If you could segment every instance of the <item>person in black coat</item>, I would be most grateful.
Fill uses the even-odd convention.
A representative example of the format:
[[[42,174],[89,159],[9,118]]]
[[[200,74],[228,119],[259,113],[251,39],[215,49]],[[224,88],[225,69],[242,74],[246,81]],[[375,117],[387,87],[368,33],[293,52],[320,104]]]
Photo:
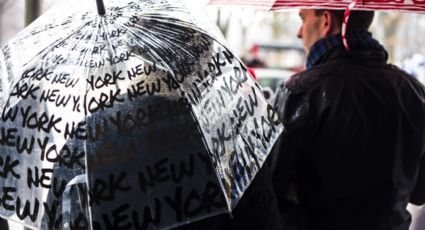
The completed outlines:
[[[408,230],[411,219],[406,207],[409,202],[420,205],[425,203],[425,119],[425,90],[422,84],[400,69],[387,63],[388,54],[367,30],[373,20],[374,12],[354,11],[350,17],[346,39],[348,44],[344,45],[341,33],[343,11],[302,9],[299,14],[303,22],[298,34],[308,52],[307,63],[307,70],[291,77],[286,83],[282,84],[277,94],[275,105],[285,128],[275,153],[277,158],[273,179],[279,202],[281,212],[286,212],[287,197],[289,185],[293,184],[296,189],[296,197],[302,214],[303,228],[316,230],[327,229],[364,230],[371,229]]]
[[[136,186],[132,184],[138,181],[131,176],[143,172],[147,177],[149,172],[160,164],[146,163],[146,157],[152,162],[182,162],[191,155],[195,156],[192,162],[193,174],[191,178],[183,177],[179,183],[183,189],[198,191],[202,194],[207,192],[202,189],[212,182],[215,187],[212,191],[219,191],[219,195],[214,196],[212,200],[203,200],[203,211],[196,215],[202,218],[212,214],[211,217],[192,222],[185,225],[184,221],[180,221],[178,230],[224,230],[228,229],[263,230],[281,230],[280,220],[276,199],[271,182],[270,161],[266,161],[244,194],[231,215],[227,214],[214,215],[223,211],[226,206],[219,184],[211,164],[209,169],[202,169],[206,165],[196,158],[202,153],[204,159],[208,159],[207,150],[197,125],[192,114],[190,106],[185,100],[170,100],[170,98],[159,96],[142,97],[132,102],[130,107],[125,101],[112,108],[85,118],[84,122],[88,130],[105,130],[94,140],[87,140],[69,139],[60,153],[65,159],[69,148],[73,150],[74,154],[86,151],[87,163],[81,160],[69,167],[59,163],[55,164],[53,168],[53,179],[59,181],[67,181],[68,192],[59,193],[51,188],[47,201],[48,205],[62,211],[62,215],[47,215],[43,217],[42,229],[54,230],[63,228],[64,224],[69,223],[72,230],[83,230],[88,228],[87,216],[91,215],[94,229],[108,229],[104,223],[105,209],[110,213],[117,207],[132,207],[120,211],[123,215],[139,214],[138,225],[129,218],[123,219],[122,223],[117,221],[121,225],[128,224],[133,229],[154,229],[160,222],[161,218],[155,216],[148,218],[146,213],[162,214],[162,218],[173,218],[168,203],[162,197],[174,195],[178,187],[172,183],[151,185],[147,182],[146,188],[149,195],[144,194],[140,189],[129,189],[116,192],[113,199],[107,201],[99,200],[93,194],[93,190],[88,193],[93,204],[88,208],[86,181],[82,180],[78,183],[70,183],[86,173],[91,188],[95,187],[96,181],[107,181],[110,175],[120,176],[122,171],[126,173],[124,185]],[[142,111],[149,111],[148,116],[141,120],[138,127],[126,130],[119,130],[113,126],[101,126],[118,114],[123,118]],[[155,205],[148,212],[144,205],[159,199],[162,205],[158,209]],[[165,175],[166,171],[161,169],[161,174],[154,170],[159,175]]]
[[[271,181],[271,164],[273,158],[269,157],[255,177],[251,184],[247,189],[231,215],[227,214],[223,214],[198,221],[182,226],[176,228],[173,230],[240,230],[275,230],[288,229],[283,227],[279,214],[276,195],[275,195]]]

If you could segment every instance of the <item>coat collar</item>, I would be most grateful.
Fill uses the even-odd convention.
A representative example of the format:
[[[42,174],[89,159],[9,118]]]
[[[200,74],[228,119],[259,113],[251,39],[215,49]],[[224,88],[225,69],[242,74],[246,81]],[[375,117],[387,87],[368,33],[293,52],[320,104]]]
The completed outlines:
[[[347,51],[344,46],[342,41],[341,34],[331,35],[317,41],[312,47],[307,57],[307,61],[306,65],[307,69],[309,69],[316,65],[324,62],[330,57],[332,53],[336,53],[340,54],[345,53],[346,56],[350,56],[351,51],[352,52],[355,57],[359,53],[368,53],[374,56],[378,56],[386,62],[388,58],[388,53],[384,48],[378,41],[373,38],[371,33],[367,31],[363,30],[351,30],[347,35],[347,39],[350,49],[350,51]]]

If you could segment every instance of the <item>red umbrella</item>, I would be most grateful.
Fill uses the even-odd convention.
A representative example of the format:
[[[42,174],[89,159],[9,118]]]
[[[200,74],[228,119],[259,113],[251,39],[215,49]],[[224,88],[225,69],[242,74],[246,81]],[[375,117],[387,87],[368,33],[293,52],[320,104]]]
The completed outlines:
[[[353,2],[352,0],[210,0],[210,4],[215,5],[243,5],[250,6],[261,9],[272,10],[278,10],[294,8],[312,8],[319,9],[317,8],[332,9],[346,9],[349,4]],[[361,10],[390,10],[407,11],[414,12],[425,13],[425,0],[356,0],[353,1],[357,3],[354,9]]]

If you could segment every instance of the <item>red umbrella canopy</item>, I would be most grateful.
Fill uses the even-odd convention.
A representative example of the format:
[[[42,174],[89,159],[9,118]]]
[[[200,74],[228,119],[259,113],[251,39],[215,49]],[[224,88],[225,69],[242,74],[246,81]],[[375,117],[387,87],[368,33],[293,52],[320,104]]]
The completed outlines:
[[[210,0],[211,5],[240,5],[250,6],[261,9],[270,10],[278,10],[294,8],[312,8],[319,9],[317,8],[330,9],[345,9],[348,5],[354,1],[357,3],[354,9],[361,10],[392,10],[425,13],[425,0]]]

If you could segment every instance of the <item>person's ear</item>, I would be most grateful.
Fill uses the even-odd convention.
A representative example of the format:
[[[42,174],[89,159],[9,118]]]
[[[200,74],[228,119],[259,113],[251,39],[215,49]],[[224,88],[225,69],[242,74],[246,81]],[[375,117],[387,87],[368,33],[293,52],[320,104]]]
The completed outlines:
[[[322,36],[327,36],[333,33],[334,22],[333,21],[332,13],[328,11],[324,11],[323,14],[322,31]]]

